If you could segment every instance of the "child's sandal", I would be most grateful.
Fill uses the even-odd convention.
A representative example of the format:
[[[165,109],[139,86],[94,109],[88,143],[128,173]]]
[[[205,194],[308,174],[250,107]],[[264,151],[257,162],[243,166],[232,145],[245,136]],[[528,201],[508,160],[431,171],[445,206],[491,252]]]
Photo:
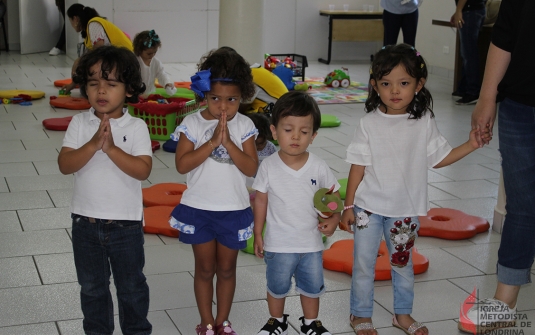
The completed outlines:
[[[363,322],[356,325],[353,324],[353,322],[357,317],[353,316],[355,315],[350,314],[350,325],[356,334],[358,334],[359,331],[364,330],[376,330],[376,329],[371,322]]]
[[[216,325],[215,329],[217,334],[220,335],[239,335],[232,329],[231,324],[228,320],[219,325]]]
[[[409,326],[408,329],[403,328],[399,323],[397,320],[396,316],[394,314],[393,318],[392,325],[397,328],[402,330],[403,331],[408,335],[413,335],[417,332],[416,331],[422,328],[426,328],[426,327],[423,323],[419,322],[416,321]]]
[[[211,324],[207,324],[206,326],[203,326],[200,324],[196,326],[195,331],[197,335],[215,335],[215,333]]]

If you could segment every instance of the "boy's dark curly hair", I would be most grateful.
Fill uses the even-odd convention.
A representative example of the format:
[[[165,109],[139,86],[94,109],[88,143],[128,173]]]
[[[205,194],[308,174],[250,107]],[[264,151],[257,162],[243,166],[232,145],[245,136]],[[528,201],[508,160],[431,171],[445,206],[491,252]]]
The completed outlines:
[[[116,80],[125,84],[126,92],[133,95],[130,97],[126,97],[125,102],[137,103],[139,100],[139,95],[144,92],[146,88],[141,76],[139,62],[133,53],[129,50],[123,47],[109,46],[102,46],[89,51],[81,57],[74,78],[74,82],[80,85],[80,90],[83,96],[87,99],[87,94],[86,90],[88,79],[94,73],[90,73],[91,67],[100,62],[101,62],[101,74],[103,78],[107,79],[110,73],[114,73]]]
[[[407,44],[399,44],[386,46],[375,54],[373,60],[370,70],[369,92],[368,97],[365,103],[365,111],[368,113],[376,110],[379,106],[384,105],[371,83],[372,78],[376,83],[382,78],[390,73],[393,69],[399,65],[403,66],[407,73],[418,82],[422,79],[427,79],[428,73],[427,66],[423,57],[411,46]],[[407,107],[407,113],[409,113],[409,119],[420,119],[428,110],[434,118],[432,108],[433,102],[431,94],[424,86],[418,93]]]
[[[79,3],[75,3],[68,8],[67,12],[67,16],[72,20],[76,15],[80,20],[79,24],[81,29],[81,36],[85,39],[87,36],[87,30],[86,32],[88,22],[92,19],[96,17],[101,17],[98,13],[94,8],[85,6]]]
[[[220,81],[219,83],[226,85],[236,85],[240,89],[241,99],[244,101],[250,100],[255,94],[255,89],[252,77],[250,66],[248,62],[232,48],[228,47],[220,47],[222,48],[212,50],[203,56],[202,57],[197,65],[198,71],[206,70],[210,69],[212,79],[217,78],[225,78],[233,80],[231,81]],[[199,102],[203,100],[202,98],[196,95],[196,100]]]
[[[272,113],[272,117],[271,121],[274,126],[277,127],[279,121],[284,118],[290,116],[304,117],[305,116],[312,115],[313,119],[313,133],[317,132],[321,123],[321,113],[315,100],[311,96],[304,92],[300,91],[290,91],[280,97],[275,104]]]
[[[143,51],[147,49],[151,48],[156,47],[157,49],[161,47],[161,42],[159,39],[155,40],[151,35],[151,31],[143,31],[135,35],[133,42],[133,47],[134,53],[136,56],[140,56]],[[153,35],[158,39],[158,35]],[[148,45],[150,42],[150,47]]]
[[[262,137],[267,140],[271,140],[272,139],[272,135],[270,129],[270,121],[267,116],[262,113],[258,113],[252,112],[245,115],[250,118],[253,122],[258,131],[258,137]]]

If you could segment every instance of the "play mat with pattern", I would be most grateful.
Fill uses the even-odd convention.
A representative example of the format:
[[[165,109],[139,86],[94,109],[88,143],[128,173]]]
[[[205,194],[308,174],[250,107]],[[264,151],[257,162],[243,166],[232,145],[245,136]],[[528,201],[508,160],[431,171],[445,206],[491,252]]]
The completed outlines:
[[[368,85],[364,83],[352,81],[349,87],[345,88],[340,87],[336,88],[325,86],[323,77],[313,77],[311,78],[305,77],[305,83],[311,87],[307,92],[314,98],[319,105],[326,104],[341,104],[360,103],[364,103],[368,95]]]

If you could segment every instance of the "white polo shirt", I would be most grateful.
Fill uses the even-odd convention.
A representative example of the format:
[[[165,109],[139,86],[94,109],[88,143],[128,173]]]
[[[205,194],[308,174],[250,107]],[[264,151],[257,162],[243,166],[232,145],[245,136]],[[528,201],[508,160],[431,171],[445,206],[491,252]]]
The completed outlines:
[[[89,217],[104,219],[125,220],[141,220],[143,211],[141,188],[141,181],[129,176],[119,169],[103,151],[99,149],[86,165],[74,174],[74,190],[71,205],[71,212],[77,214]],[[124,108],[122,117],[118,119],[110,119],[114,144],[125,152],[134,156],[152,156],[152,149],[148,129],[144,120],[132,117]],[[80,148],[91,139],[98,130],[101,120],[95,116],[93,107],[87,112],[75,115],[69,125],[63,141],[63,146],[75,149]]]

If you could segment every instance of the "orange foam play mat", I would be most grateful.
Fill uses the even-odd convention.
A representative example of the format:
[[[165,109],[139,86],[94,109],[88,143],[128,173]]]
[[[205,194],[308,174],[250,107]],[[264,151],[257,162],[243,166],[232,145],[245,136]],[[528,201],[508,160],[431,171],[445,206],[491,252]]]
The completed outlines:
[[[55,118],[51,118],[43,120],[42,123],[45,128],[46,129],[50,130],[63,131],[67,130],[68,126],[72,120],[72,116],[67,116],[69,117]]]
[[[175,229],[170,226],[169,221],[171,213],[174,208],[173,206],[154,206],[152,207],[148,207],[144,209],[144,218],[145,222],[144,231],[145,233],[167,235],[165,236],[175,237],[175,238],[179,236],[179,231]]]
[[[65,78],[67,79],[62,79],[54,81],[54,86],[57,87],[61,88],[67,85],[72,83],[72,79],[70,78]],[[76,85],[75,88],[79,88],[79,85]]]
[[[419,216],[420,226],[418,235],[453,240],[467,239],[472,237],[479,233],[487,231],[490,227],[489,223],[486,219],[479,217],[470,215],[458,210],[445,208],[432,208],[429,211],[427,216]]]
[[[147,188],[142,189],[143,200],[143,204],[145,207],[160,206],[172,206],[174,207],[179,204],[183,193],[187,188],[186,184],[174,183],[162,183],[160,184],[156,184]]]
[[[67,96],[69,97],[59,97],[54,99],[50,99],[50,105],[54,106],[55,107],[68,109],[73,110],[82,110],[89,109],[91,106],[87,99],[86,99],[82,97],[73,97]]]
[[[191,83],[192,82],[174,82],[174,86],[177,88],[183,88],[190,89]],[[157,79],[155,82],[155,87],[160,88],[164,87],[163,86],[157,82],[159,81]]]
[[[335,241],[330,248],[324,251],[323,256],[323,265],[325,269],[340,272],[344,272],[352,276],[353,262],[353,257],[354,243],[353,239]],[[378,253],[375,272],[375,280],[391,280],[391,267],[388,250],[385,241],[381,241]],[[429,261],[426,257],[419,253],[414,246],[412,249],[412,259],[415,274],[420,274],[426,272],[429,266]]]

